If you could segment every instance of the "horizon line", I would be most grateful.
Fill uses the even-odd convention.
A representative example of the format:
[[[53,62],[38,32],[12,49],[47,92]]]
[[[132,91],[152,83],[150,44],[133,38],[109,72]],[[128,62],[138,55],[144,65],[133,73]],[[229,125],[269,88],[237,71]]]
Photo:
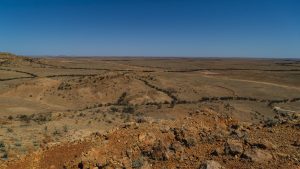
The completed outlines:
[[[218,58],[219,59],[226,58],[245,59],[300,59],[300,57],[289,57],[279,56],[275,57],[269,56],[193,56],[185,55],[179,56],[181,55],[176,56],[168,55],[18,55],[20,56],[37,57],[35,58],[42,57],[50,57],[57,58],[62,57],[60,58],[67,57],[72,57],[76,58],[87,57],[85,58],[92,57],[106,57],[125,58],[210,58],[214,59]]]

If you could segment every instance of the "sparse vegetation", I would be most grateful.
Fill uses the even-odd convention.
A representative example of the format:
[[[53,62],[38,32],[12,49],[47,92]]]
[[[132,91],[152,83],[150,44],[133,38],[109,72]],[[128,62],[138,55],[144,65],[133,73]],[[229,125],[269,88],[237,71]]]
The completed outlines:
[[[66,134],[68,131],[68,126],[66,125],[63,126],[63,130]]]
[[[57,89],[60,90],[71,90],[72,88],[70,84],[66,82],[62,82],[58,87]]]
[[[13,131],[13,129],[11,128],[7,128],[7,132],[10,133],[14,132]]]
[[[13,120],[13,116],[9,115],[11,116],[8,116],[8,120]]]
[[[30,122],[33,116],[31,115],[32,116],[25,115],[22,115],[18,116],[21,122],[22,121],[23,121],[27,123],[31,123]]]
[[[117,102],[118,105],[123,105],[128,104],[125,100],[126,95],[127,97],[127,92],[123,92],[121,96],[119,98]]]
[[[124,107],[122,112],[125,113],[133,114],[135,112],[135,108],[131,105],[128,105]]]
[[[45,126],[44,129],[45,132],[49,131],[48,130],[48,126]]]
[[[55,128],[52,134],[55,136],[61,135],[61,132],[56,128]]]
[[[44,122],[51,121],[52,120],[52,116],[51,113],[47,113],[45,114],[40,114],[36,115],[33,117],[33,121],[37,122],[39,124],[46,123]]]
[[[109,109],[113,112],[118,112],[119,111],[118,108],[114,107],[112,107]]]

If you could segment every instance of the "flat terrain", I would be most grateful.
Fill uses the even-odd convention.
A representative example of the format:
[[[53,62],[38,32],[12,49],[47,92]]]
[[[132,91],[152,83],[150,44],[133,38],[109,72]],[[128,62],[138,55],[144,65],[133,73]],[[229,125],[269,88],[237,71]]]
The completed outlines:
[[[23,57],[2,53],[0,59],[0,168],[110,168],[180,168],[195,168],[220,165],[227,168],[300,168],[300,59],[260,59],[180,58],[86,57],[47,57],[39,58]]]

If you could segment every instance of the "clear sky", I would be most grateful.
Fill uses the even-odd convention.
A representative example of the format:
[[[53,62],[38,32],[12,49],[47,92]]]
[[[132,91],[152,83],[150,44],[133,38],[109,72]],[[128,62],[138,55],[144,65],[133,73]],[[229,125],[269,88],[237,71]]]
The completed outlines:
[[[0,0],[0,50],[25,55],[92,55],[155,56],[202,56],[255,57],[293,57],[300,58],[300,0],[295,0]]]

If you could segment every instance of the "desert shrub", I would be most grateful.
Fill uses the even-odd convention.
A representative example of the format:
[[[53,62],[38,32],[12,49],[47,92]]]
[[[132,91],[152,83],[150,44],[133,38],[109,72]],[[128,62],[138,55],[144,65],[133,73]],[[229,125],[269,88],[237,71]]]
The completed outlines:
[[[142,163],[144,163],[142,158],[138,158],[140,159],[133,160],[132,163],[132,168],[136,169],[137,168],[141,168],[144,164]]]
[[[223,96],[225,97],[220,97],[220,100],[233,100],[233,97],[231,96]]]
[[[210,100],[213,101],[219,100],[219,98],[217,97],[211,97]]]
[[[164,104],[170,104],[170,102],[168,101],[164,101]]]
[[[58,90],[71,90],[71,85],[65,82],[63,82],[58,86]]]
[[[133,106],[129,105],[127,105],[127,106],[123,108],[123,113],[127,113],[132,114],[135,112],[135,108]]]
[[[162,108],[162,104],[160,103],[158,104],[157,105],[157,109],[161,109]]]
[[[1,158],[6,159],[8,158],[8,155],[6,151],[4,149],[4,153],[3,151]]]
[[[8,120],[12,120],[14,118],[10,115],[8,118]]]
[[[228,103],[226,103],[224,106],[225,110],[226,109],[234,108]]]
[[[5,147],[5,143],[2,141],[0,141],[0,149],[1,149]]]
[[[48,127],[46,125],[44,128],[44,131],[48,131]]]
[[[147,122],[147,119],[145,117],[141,116],[137,116],[135,119],[136,122],[139,123],[143,123]]]
[[[126,122],[130,122],[132,118],[130,117],[132,116],[127,115],[124,120],[123,122],[126,123]]]
[[[120,117],[121,119],[125,119],[126,118],[125,114],[121,114]]]
[[[237,95],[236,100],[247,100],[247,98],[246,97],[242,97],[238,96]]]
[[[20,120],[25,122],[28,123],[29,123],[32,117],[33,116],[24,115],[20,115],[19,118]]]
[[[283,100],[284,101],[280,100],[270,100],[270,103],[269,101],[268,106],[274,106],[272,105],[277,104],[283,102],[285,101]]]
[[[250,101],[257,101],[257,99],[255,98],[249,98]]]
[[[52,117],[51,113],[46,113],[48,114],[40,114],[36,116],[34,116],[33,121],[34,121],[40,124],[45,122],[53,120],[52,119]]]
[[[61,133],[59,130],[55,128],[52,134],[55,136],[58,135],[62,134]]]
[[[171,102],[169,107],[172,108],[176,105],[176,101],[175,100],[171,100],[173,101]]]
[[[68,131],[68,126],[66,125],[63,126],[63,130],[66,134]]]
[[[123,92],[121,96],[119,98],[117,102],[118,105],[125,104],[126,104],[125,100],[124,100],[127,94],[126,92]]]
[[[180,104],[188,104],[190,102],[186,100],[181,100],[177,102]]]
[[[84,113],[80,112],[78,116],[79,117],[84,117],[86,115]]]
[[[114,107],[112,107],[109,109],[113,112],[118,112],[118,108]]]
[[[295,102],[300,100],[300,98],[294,98],[289,101],[291,102]]]
[[[208,101],[209,99],[209,97],[202,97],[200,101]]]
[[[20,142],[16,142],[14,145],[18,147],[21,147],[21,143]]]
[[[41,145],[36,141],[34,141],[32,142],[35,147],[37,147]]]
[[[7,132],[12,133],[13,131],[13,129],[11,128],[7,128]]]
[[[280,121],[277,119],[272,119],[268,118],[270,119],[265,120],[265,127],[273,127],[278,125],[279,123],[280,125]]]

